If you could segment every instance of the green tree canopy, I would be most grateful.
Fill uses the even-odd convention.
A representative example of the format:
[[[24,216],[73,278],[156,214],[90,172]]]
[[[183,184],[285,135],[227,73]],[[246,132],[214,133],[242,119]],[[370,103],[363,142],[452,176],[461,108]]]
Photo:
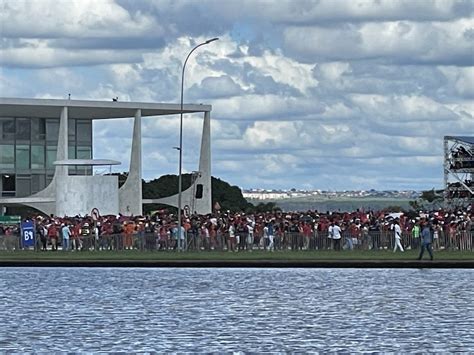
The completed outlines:
[[[218,202],[221,207],[221,211],[242,212],[262,212],[271,211],[279,209],[273,202],[266,203],[261,203],[255,206],[247,201],[243,196],[241,190],[238,186],[233,186],[226,182],[218,178],[212,177],[212,205]],[[148,182],[142,181],[143,198],[148,199],[157,199],[174,195],[178,193],[178,176],[172,174],[159,177]],[[144,206],[144,213],[148,214],[152,211],[162,209],[166,209],[175,214],[176,209],[168,205],[154,204],[148,204]],[[192,180],[192,174],[183,174],[182,179],[182,192],[190,187]],[[123,185],[128,174],[120,173],[115,173],[119,178],[119,186]]]

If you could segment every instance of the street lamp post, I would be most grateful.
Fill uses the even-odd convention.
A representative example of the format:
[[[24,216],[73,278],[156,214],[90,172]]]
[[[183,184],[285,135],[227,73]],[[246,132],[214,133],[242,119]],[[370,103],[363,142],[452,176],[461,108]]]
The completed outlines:
[[[188,60],[192,53],[198,48],[204,45],[206,45],[219,39],[220,38],[213,38],[201,43],[196,46],[190,51],[185,60],[183,65],[182,72],[181,90],[180,111],[180,120],[179,143],[179,164],[178,187],[178,219],[177,236],[178,250],[181,250],[181,236],[182,218],[181,214],[182,204],[182,169],[183,135],[183,106],[184,86],[184,82],[185,68]]]

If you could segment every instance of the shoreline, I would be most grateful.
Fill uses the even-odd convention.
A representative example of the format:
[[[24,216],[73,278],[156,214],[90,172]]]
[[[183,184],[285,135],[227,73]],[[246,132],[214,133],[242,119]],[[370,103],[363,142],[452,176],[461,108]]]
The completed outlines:
[[[425,268],[442,269],[453,268],[474,269],[474,260],[435,260],[431,261],[427,259],[419,261],[415,260],[328,260],[129,260],[126,259],[122,260],[0,260],[0,267],[108,267],[125,268],[129,267],[138,268],[243,268]]]

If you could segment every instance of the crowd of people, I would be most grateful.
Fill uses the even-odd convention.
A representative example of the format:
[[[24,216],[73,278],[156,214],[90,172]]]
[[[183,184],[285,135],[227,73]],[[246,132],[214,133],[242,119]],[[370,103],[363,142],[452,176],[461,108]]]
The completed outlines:
[[[36,231],[36,249],[45,251],[50,250],[78,251],[85,250],[156,250],[160,251],[181,250],[213,250],[234,252],[260,250],[272,251],[279,250],[351,250],[355,249],[370,250],[401,250],[419,248],[425,241],[426,233],[424,229],[428,228],[434,250],[446,249],[451,250],[472,250],[474,245],[474,212],[472,206],[447,212],[444,210],[401,213],[390,213],[382,211],[360,211],[337,213],[312,211],[287,213],[279,211],[253,214],[222,212],[206,215],[195,215],[183,216],[181,229],[177,225],[177,216],[162,210],[150,216],[134,216],[112,215],[95,218],[88,216],[62,217],[52,217],[36,216],[32,218]],[[21,244],[7,243],[19,235],[18,226],[0,227],[0,249],[10,249],[21,248]]]
[[[474,152],[462,146],[460,146],[452,152],[452,157],[455,161],[451,164],[450,169],[465,169],[474,168]]]
[[[474,182],[470,179],[465,179],[463,185],[459,182],[452,183],[448,184],[448,192],[447,197],[451,199],[455,198],[459,198],[464,199],[468,198],[471,196],[471,192],[464,188],[466,186],[472,190],[473,188],[474,190]]]

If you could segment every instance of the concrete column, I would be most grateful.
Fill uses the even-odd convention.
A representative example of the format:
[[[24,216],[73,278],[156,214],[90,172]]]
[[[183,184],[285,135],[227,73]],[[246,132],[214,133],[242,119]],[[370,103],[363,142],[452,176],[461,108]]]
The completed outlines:
[[[202,135],[200,156],[199,167],[199,172],[201,173],[201,177],[198,179],[198,183],[203,184],[203,198],[198,204],[199,209],[201,213],[212,213],[212,197],[211,184],[212,180],[211,169],[211,135],[210,116],[210,112],[205,112],[204,115],[203,128]]]
[[[212,194],[211,185],[212,181],[211,168],[211,137],[210,116],[210,112],[205,112],[204,115],[203,128],[201,142],[199,166],[199,171],[200,175],[196,179],[194,184],[186,190],[182,192],[182,206],[189,206],[193,209],[191,212],[195,211],[200,214],[208,214],[212,212]],[[178,206],[178,194],[159,199],[146,200],[146,203],[157,203],[170,205],[176,207]],[[198,199],[195,196],[197,189],[197,185],[201,184],[203,189],[202,198]]]
[[[135,113],[131,153],[129,174],[127,179],[123,186],[120,189],[119,193],[120,213],[127,215],[142,215],[142,156],[141,133],[141,110],[137,109]]]
[[[70,193],[67,190],[68,166],[56,166],[53,181],[51,185],[55,190],[56,201],[55,210],[55,216],[65,216],[68,208],[67,203],[68,199],[66,194]],[[56,160],[64,160],[68,159],[68,107],[66,106],[62,109],[60,118],[58,142]]]
[[[57,151],[57,155],[56,160],[64,160],[68,159],[68,107],[66,106],[62,109],[60,118],[59,131]],[[61,166],[57,166],[55,172],[56,170],[56,175],[68,175],[68,167]]]

